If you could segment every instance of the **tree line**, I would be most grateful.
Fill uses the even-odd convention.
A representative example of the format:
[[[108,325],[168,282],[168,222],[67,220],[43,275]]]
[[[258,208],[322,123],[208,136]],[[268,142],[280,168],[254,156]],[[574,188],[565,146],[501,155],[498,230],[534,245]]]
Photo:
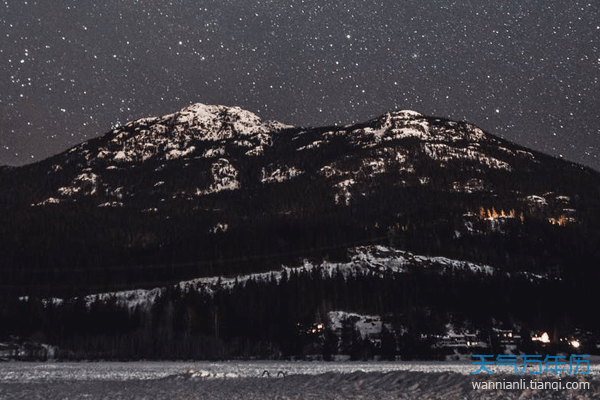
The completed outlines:
[[[446,324],[489,333],[492,327],[518,327],[531,331],[544,331],[567,334],[577,328],[599,332],[598,322],[583,313],[573,311],[573,304],[564,299],[581,295],[564,280],[550,279],[533,279],[525,275],[487,274],[467,270],[441,273],[416,268],[406,273],[387,273],[385,277],[368,271],[351,273],[338,269],[331,277],[325,276],[316,268],[310,271],[297,270],[264,280],[251,279],[227,289],[221,286],[182,291],[178,286],[167,287],[150,307],[132,307],[119,301],[116,297],[88,302],[82,297],[54,303],[30,297],[27,301],[14,299],[0,307],[0,339],[14,337],[58,346],[57,358],[65,359],[137,360],[142,359],[197,359],[304,358],[319,354],[326,360],[337,354],[347,354],[356,359],[374,357],[428,358],[434,356],[432,338],[444,334]],[[333,332],[327,318],[328,313],[337,309],[367,315],[380,315],[384,322],[378,344],[363,338],[350,326],[344,326],[341,332]],[[322,322],[324,329],[312,334],[303,328]]]

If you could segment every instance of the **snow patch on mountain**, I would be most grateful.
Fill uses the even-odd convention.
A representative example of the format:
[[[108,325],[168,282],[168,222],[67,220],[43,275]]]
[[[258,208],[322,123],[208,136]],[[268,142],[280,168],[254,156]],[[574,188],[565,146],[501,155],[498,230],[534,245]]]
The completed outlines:
[[[139,307],[145,309],[149,308],[165,290],[164,288],[156,288],[148,290],[141,289],[124,291],[113,293],[105,293],[89,295],[84,298],[85,301],[88,308],[95,302],[106,302],[115,300],[118,305],[127,306],[132,311]]]
[[[262,169],[261,174],[261,179],[260,179],[262,183],[278,183],[294,178],[304,173],[300,170],[293,166],[289,167],[284,165],[276,168],[272,166]]]
[[[215,147],[212,147],[205,150],[202,155],[203,158],[213,158],[220,157],[225,155],[225,147],[223,146],[219,146]]]
[[[363,164],[361,167],[361,172],[370,176],[380,174],[386,172],[386,165],[387,163],[385,159],[367,159],[363,160]]]
[[[326,165],[319,169],[318,172],[321,175],[327,178],[329,178],[333,176],[340,176],[345,175],[345,172],[344,172],[340,169],[332,165]]]
[[[492,169],[497,169],[511,171],[512,167],[508,163],[487,155],[481,151],[477,150],[473,145],[466,148],[455,147],[440,143],[422,143],[422,148],[425,154],[432,159],[440,162],[440,166],[445,167],[449,162],[470,160]]]
[[[165,159],[167,160],[171,160],[187,156],[195,152],[196,150],[195,146],[189,146],[189,147],[182,150],[176,149],[169,150],[167,154],[166,152]]]
[[[226,159],[220,159],[213,163],[211,167],[212,180],[214,181],[205,190],[197,189],[196,194],[199,195],[206,195],[228,190],[235,190],[240,188],[240,183],[238,180],[238,170]]]
[[[93,195],[97,194],[99,186],[99,177],[95,173],[89,172],[85,172],[75,177],[69,186],[62,187],[58,188],[58,195],[65,197],[69,197],[77,194],[86,195]]]
[[[229,227],[230,226],[226,223],[218,222],[210,229],[210,232],[214,234],[219,233],[224,233],[228,231]]]
[[[441,272],[447,272],[457,270],[468,270],[472,272],[479,272],[489,274],[493,274],[494,268],[490,266],[477,264],[465,261],[454,260],[444,257],[434,257],[430,256],[416,255],[410,252],[399,250],[384,246],[376,245],[377,246],[359,247],[354,249],[353,262],[367,266],[372,271],[382,273],[387,270],[398,272],[407,272],[409,267],[428,268],[439,267]]]
[[[99,205],[98,206],[99,208],[110,207],[123,207],[123,202],[111,201],[110,202],[106,202]]]
[[[305,150],[314,149],[321,147],[323,145],[328,143],[330,141],[326,140],[315,140],[313,142],[303,146],[297,148],[297,151],[301,151]]]
[[[113,161],[120,162],[129,162],[133,160],[133,157],[127,154],[125,153],[127,152],[120,150],[122,151],[117,151],[113,158]],[[101,150],[99,153],[98,158],[103,158],[110,154],[111,153],[105,150]]]
[[[52,204],[58,204],[60,203],[60,199],[54,197],[50,197],[38,203],[32,203],[31,206],[44,206]]]
[[[475,178],[471,178],[464,182],[460,181],[456,181],[452,183],[452,190],[459,193],[473,193],[477,192],[484,191],[486,187],[485,185],[485,181],[481,179]]]
[[[257,146],[252,148],[245,153],[246,156],[256,156],[263,155],[264,153],[264,147],[263,145],[259,145]]]
[[[336,204],[343,204],[348,206],[352,197],[350,190],[352,186],[356,183],[354,179],[346,179],[334,185],[336,192],[334,195],[334,200]]]

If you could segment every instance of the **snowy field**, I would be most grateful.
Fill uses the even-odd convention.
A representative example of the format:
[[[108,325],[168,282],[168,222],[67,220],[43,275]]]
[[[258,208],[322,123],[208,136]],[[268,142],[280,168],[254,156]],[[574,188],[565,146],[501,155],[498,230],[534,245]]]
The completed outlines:
[[[523,378],[532,379],[532,375],[508,375],[509,370],[495,368],[496,375],[470,375],[476,368],[470,363],[406,362],[336,363],[314,362],[229,362],[217,363],[195,362],[67,363],[27,363],[9,362],[0,364],[0,399],[70,399],[167,399],[171,400],[190,399],[438,399],[600,399],[600,368],[594,364],[590,375],[542,375],[537,381],[558,382],[590,382],[590,388],[574,390],[534,389],[523,390],[495,389],[491,390],[473,389],[472,381],[518,381]]]

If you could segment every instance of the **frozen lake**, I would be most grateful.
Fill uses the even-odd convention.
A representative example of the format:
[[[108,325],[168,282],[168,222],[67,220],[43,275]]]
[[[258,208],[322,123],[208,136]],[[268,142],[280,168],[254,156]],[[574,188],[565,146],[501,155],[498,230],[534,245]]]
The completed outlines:
[[[553,399],[596,399],[600,398],[599,367],[594,364],[591,375],[542,375],[538,380],[554,382],[590,382],[590,389],[568,390],[539,389],[533,390],[477,390],[472,387],[472,381],[517,381],[522,378],[531,379],[531,375],[507,375],[508,369],[500,370],[495,366],[496,375],[470,375],[477,368],[469,362],[280,362],[258,361],[254,362],[139,362],[119,363],[97,362],[67,363],[22,363],[16,362],[0,363],[0,399],[162,399],[312,399],[485,399]]]

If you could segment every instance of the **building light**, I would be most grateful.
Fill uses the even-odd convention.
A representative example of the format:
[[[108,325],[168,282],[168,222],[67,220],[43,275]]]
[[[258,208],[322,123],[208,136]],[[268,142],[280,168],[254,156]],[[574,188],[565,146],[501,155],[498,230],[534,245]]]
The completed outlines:
[[[544,332],[541,337],[541,341],[544,343],[549,343],[550,341],[548,333]]]
[[[548,333],[544,332],[541,336],[538,336],[532,337],[532,341],[539,341],[546,344],[549,343],[550,343],[550,341]]]

